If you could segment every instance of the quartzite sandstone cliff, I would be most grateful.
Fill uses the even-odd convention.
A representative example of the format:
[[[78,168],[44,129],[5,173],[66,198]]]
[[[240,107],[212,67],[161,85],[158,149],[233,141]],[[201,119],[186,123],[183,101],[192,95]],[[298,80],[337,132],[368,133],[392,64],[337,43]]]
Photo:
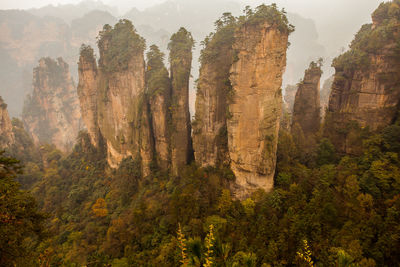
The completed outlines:
[[[364,25],[356,36],[350,47],[349,51],[334,60],[333,65],[336,71],[329,102],[325,134],[330,137],[336,148],[341,152],[354,154],[360,145],[354,137],[357,129],[353,122],[357,123],[360,128],[368,127],[372,131],[378,130],[392,123],[397,115],[400,96],[400,61],[398,45],[400,38],[400,21],[396,14],[400,11],[399,3],[387,2],[379,7],[372,15],[373,23]]]
[[[14,135],[13,132],[12,125],[7,109],[7,105],[3,100],[1,96],[0,97],[0,150],[11,146],[15,141]]]
[[[315,135],[319,130],[321,117],[320,114],[320,80],[322,72],[320,66],[312,61],[310,65],[305,72],[304,79],[299,83],[297,93],[296,93],[293,111],[292,127],[297,124],[300,128],[305,137],[309,138]]]
[[[206,42],[206,45],[202,52],[200,74],[198,82],[195,107],[196,109],[195,120],[193,123],[193,143],[195,159],[200,166],[219,166],[229,164],[227,132],[227,124],[228,103],[232,90],[229,79],[230,69],[233,62],[233,50],[232,45],[234,40],[235,20],[233,16],[225,16],[227,23],[218,27],[217,32]]]
[[[321,89],[320,90],[320,96],[321,114],[321,118],[324,118],[325,113],[329,103],[329,98],[331,91],[332,86],[334,78],[334,76],[332,76],[327,79],[324,82]]]
[[[188,97],[193,41],[191,34],[182,28],[172,36],[169,46],[170,76],[162,62],[163,56],[157,47],[152,46],[147,56],[147,66],[146,71],[143,56],[144,45],[129,21],[121,21],[113,28],[106,25],[99,38],[100,59],[97,71],[92,49],[85,47],[81,52],[79,93],[81,100],[82,110],[87,110],[83,116],[93,143],[103,140],[106,145],[109,165],[115,167],[127,156],[140,156],[145,173],[149,170],[149,166],[153,161],[164,170],[170,169],[173,175],[178,175],[182,167],[190,162],[193,155]],[[269,191],[272,187],[275,169],[278,134],[282,100],[281,89],[282,75],[286,62],[286,51],[288,43],[288,35],[292,29],[288,24],[286,17],[273,6],[261,6],[253,13],[247,14],[244,22],[229,15],[224,18],[232,21],[227,22],[229,41],[222,46],[215,46],[219,51],[204,57],[199,84],[196,119],[193,133],[198,163],[204,166],[210,165],[217,166],[229,164],[236,176],[234,187],[236,197],[243,198],[259,187]],[[114,36],[127,38],[128,47],[121,42],[113,42]],[[84,58],[85,50],[89,50],[89,59]]]
[[[140,159],[144,176],[150,174],[150,167],[154,163],[163,170],[171,169],[176,176],[180,168],[188,163],[191,151],[190,122],[188,99],[188,91],[191,63],[191,53],[193,45],[193,40],[189,32],[182,28],[172,37],[169,47],[170,51],[171,79],[163,63],[164,56],[156,46],[151,46],[147,56],[147,69],[144,59],[144,40],[136,32],[130,21],[122,20],[113,27],[106,25],[99,36],[99,47],[100,55],[98,68],[93,53],[93,49],[87,46],[82,46],[79,67],[80,82],[78,90],[83,116],[92,144],[98,147],[104,144],[107,152],[107,161],[112,168],[116,168],[124,158],[131,156],[135,159]]]
[[[68,151],[72,149],[81,126],[81,116],[77,94],[75,85],[69,72],[68,65],[59,57],[56,62],[50,58],[42,58],[39,62],[39,66],[34,69],[33,76],[33,92],[28,97],[25,103],[22,118],[25,126],[36,144],[48,143],[53,144],[62,151]]]
[[[171,130],[171,114],[170,110],[171,104],[171,84],[168,71],[167,70],[163,63],[164,55],[157,46],[151,45],[147,56],[146,80],[150,117],[154,143],[154,155],[156,163],[161,169],[166,170],[170,167],[171,155],[171,144],[170,140]]]
[[[97,82],[98,97],[97,101],[98,123],[100,130],[107,146],[107,158],[108,162],[111,167],[117,167],[123,158],[130,156],[135,157],[139,156],[142,152],[140,148],[141,116],[141,111],[144,106],[145,78],[144,80],[145,65],[143,51],[144,53],[144,41],[134,30],[132,25],[126,21],[115,25],[114,29],[106,26],[100,34],[99,45],[100,56],[99,63],[99,74]],[[126,39],[128,43],[118,40],[119,36]]]
[[[168,47],[170,51],[170,73],[172,86],[171,103],[171,123],[172,127],[171,132],[171,168],[174,175],[178,174],[181,167],[185,165],[191,160],[193,151],[191,137],[191,129],[189,107],[189,83],[192,58],[192,52],[194,41],[190,33],[185,28],[181,28],[178,32],[172,35],[171,40]]]
[[[78,64],[79,80],[78,86],[77,90],[81,107],[82,119],[87,129],[91,142],[93,146],[98,147],[100,140],[100,133],[97,118],[98,115],[97,110],[97,99],[98,95],[97,86],[97,79],[98,73],[97,64],[94,56],[94,52],[92,48],[87,46],[82,46]]]
[[[273,188],[273,177],[275,172],[277,143],[278,139],[279,124],[282,105],[282,96],[281,92],[282,76],[286,63],[286,54],[288,38],[288,33],[280,31],[268,23],[264,23],[256,26],[244,24],[235,34],[235,42],[233,47],[237,54],[238,60],[232,65],[230,79],[234,93],[229,109],[230,116],[227,121],[228,143],[231,168],[236,177],[237,195],[245,195],[259,187],[268,191]]]
[[[145,81],[144,40],[138,35],[130,22],[123,19],[112,28],[107,24],[100,33],[98,42],[100,55],[99,66],[97,67],[92,48],[82,45],[79,63],[79,78],[78,92],[84,120],[92,143],[97,147],[104,144],[107,152],[107,161],[111,167],[116,168],[124,158],[131,156],[135,159],[141,157],[143,175],[149,174],[149,168],[152,158],[151,139],[149,135],[150,120],[147,111],[148,107],[145,97]]]
[[[196,113],[193,132],[195,156],[196,161],[203,166],[216,166],[228,163],[237,178],[232,188],[236,197],[244,198],[259,187],[268,191],[272,189],[276,162],[276,153],[280,118],[282,106],[282,97],[281,92],[282,76],[286,63],[286,54],[288,38],[291,28],[285,19],[284,15],[271,6],[261,5],[254,13],[250,12],[244,17],[236,19],[226,13],[217,23],[217,32],[209,37],[205,41],[206,46],[202,53],[202,63],[196,101]],[[280,20],[270,20],[279,16]]]

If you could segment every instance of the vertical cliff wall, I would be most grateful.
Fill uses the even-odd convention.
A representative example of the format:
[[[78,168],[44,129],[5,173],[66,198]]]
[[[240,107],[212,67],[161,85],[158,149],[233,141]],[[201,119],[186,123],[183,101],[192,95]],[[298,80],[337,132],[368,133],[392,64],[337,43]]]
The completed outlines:
[[[89,47],[82,46],[79,67],[80,82],[78,86],[78,91],[84,119],[92,143],[96,146],[103,142],[107,151],[107,161],[112,168],[116,168],[123,159],[129,156],[141,159],[143,175],[148,175],[153,157],[154,146],[151,129],[150,106],[146,95],[145,80],[145,65],[144,56],[145,40],[137,34],[131,22],[126,20],[121,20],[113,27],[106,25],[99,34],[98,44],[100,55],[98,69],[93,54],[93,50]]]
[[[140,150],[140,124],[142,120],[140,111],[144,108],[145,103],[143,98],[145,89],[144,73],[145,71],[144,53],[145,44],[143,38],[138,35],[132,25],[129,21],[121,21],[112,28],[106,25],[100,34],[99,43],[98,41],[100,55],[99,64],[99,75],[97,84],[98,88],[98,97],[97,101],[98,109],[98,124],[103,137],[106,142],[108,154],[108,162],[110,166],[117,167],[123,158],[129,156],[135,157]]]
[[[189,82],[192,58],[192,52],[194,41],[190,33],[185,28],[180,28],[178,32],[172,35],[168,48],[170,52],[170,73],[172,86],[171,103],[171,163],[172,173],[176,176],[179,172],[180,167],[187,164],[192,156],[191,129],[189,107]]]
[[[227,14],[219,20],[223,23],[218,25],[216,32],[207,38],[204,43],[205,47],[201,53],[201,63],[200,74],[197,86],[196,102],[195,106],[196,110],[195,119],[193,123],[193,142],[195,161],[202,166],[212,166],[225,165],[229,164],[227,128],[226,124],[228,109],[228,102],[233,92],[229,79],[230,69],[233,62],[233,52],[234,32],[236,28],[236,18],[229,14]]]
[[[171,114],[170,110],[171,104],[171,84],[168,71],[167,70],[163,63],[164,55],[156,45],[151,45],[147,56],[146,80],[149,109],[151,124],[151,129],[153,134],[155,154],[155,160],[162,169],[166,170],[170,167],[171,151],[170,143],[171,125]]]
[[[400,96],[400,51],[398,45],[400,38],[400,21],[397,15],[400,11],[400,7],[397,1],[381,4],[372,16],[373,24],[367,24],[362,27],[351,44],[350,50],[334,60],[335,76],[330,97],[326,124],[325,135],[329,136],[338,150],[347,153],[354,153],[360,145],[354,137],[357,129],[368,127],[372,131],[378,130],[393,122],[397,113]]]
[[[232,170],[236,176],[236,182],[239,187],[237,191],[238,196],[248,194],[253,189],[260,187],[268,191],[272,189],[276,162],[276,154],[279,126],[279,121],[282,105],[282,97],[281,92],[282,76],[286,62],[286,54],[288,38],[288,32],[282,32],[276,27],[267,22],[255,24],[247,23],[239,28],[235,34],[234,48],[238,59],[232,66],[230,79],[234,92],[233,100],[229,107],[230,116],[227,121],[229,152]]]
[[[80,50],[80,55],[78,65],[79,81],[77,91],[79,98],[81,108],[82,118],[83,121],[86,126],[89,136],[91,142],[93,146],[98,147],[100,142],[100,132],[97,118],[98,114],[97,109],[97,100],[98,96],[97,85],[98,72],[97,65],[93,49],[89,46],[83,45]]]
[[[236,198],[245,198],[252,192],[259,188],[269,191],[273,186],[273,178],[275,170],[279,123],[282,107],[282,96],[281,92],[282,76],[286,63],[286,52],[288,44],[288,35],[294,28],[288,24],[287,17],[274,6],[261,5],[255,10],[246,9],[246,15],[236,18],[227,12],[216,23],[216,32],[209,35],[204,42],[205,47],[202,51],[200,77],[198,82],[195,119],[193,123],[193,134],[194,150],[196,162],[202,166],[214,166],[229,165],[236,177],[236,182],[231,185]]]
[[[63,151],[69,151],[72,147],[74,143],[81,126],[81,115],[75,85],[70,75],[67,64],[60,58],[55,61],[49,58],[42,58],[39,62],[39,66],[34,69],[33,78],[33,92],[26,100],[22,117],[25,126],[36,144],[45,143],[51,143],[56,145],[56,147]]]
[[[293,111],[292,128],[294,124],[298,124],[301,129],[304,136],[311,137],[315,135],[319,131],[321,118],[320,115],[320,79],[322,72],[320,67],[316,62],[311,62],[310,66],[305,72],[303,80],[299,83],[297,93],[296,93]]]
[[[324,82],[321,89],[320,90],[320,96],[321,114],[321,118],[324,118],[325,113],[328,106],[330,93],[331,93],[332,83],[333,85],[334,76],[332,76],[327,79]]]
[[[15,141],[14,135],[13,132],[12,125],[7,109],[7,105],[3,100],[1,96],[0,97],[0,150],[11,146]]]

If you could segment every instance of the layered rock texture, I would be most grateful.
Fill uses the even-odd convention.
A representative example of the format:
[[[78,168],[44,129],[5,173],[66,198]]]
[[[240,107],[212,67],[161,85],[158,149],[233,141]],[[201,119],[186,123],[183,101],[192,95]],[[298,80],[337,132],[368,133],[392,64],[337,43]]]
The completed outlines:
[[[211,47],[204,49],[204,57],[199,81],[198,98],[196,102],[196,117],[194,129],[194,146],[196,159],[202,165],[216,165],[220,162],[228,162],[236,177],[236,182],[233,186],[236,197],[244,198],[257,188],[262,188],[268,191],[272,189],[275,169],[278,134],[282,103],[281,87],[282,81],[282,74],[286,64],[286,53],[288,42],[288,36],[292,29],[288,24],[285,16],[273,6],[261,5],[255,12],[251,12],[237,21],[229,15],[225,15],[217,23],[217,33],[207,38],[205,44]],[[226,48],[215,45],[219,42],[225,43]],[[233,34],[228,29],[235,24]],[[220,42],[218,38],[223,38],[225,42]],[[210,56],[213,60],[207,61]],[[223,29],[227,32],[221,33]]]
[[[325,134],[330,137],[336,147],[339,151],[352,154],[360,144],[353,138],[354,132],[367,127],[372,131],[378,130],[392,123],[397,115],[400,96],[400,61],[398,44],[400,40],[400,21],[397,15],[400,11],[400,1],[382,3],[372,16],[373,24],[364,24],[351,44],[350,50],[334,60],[333,65],[336,71],[329,102]]]
[[[234,93],[232,102],[229,106],[230,117],[227,121],[228,143],[232,171],[236,174],[236,182],[239,187],[237,195],[246,195],[252,190],[260,187],[268,191],[273,188],[273,177],[275,172],[277,143],[278,139],[279,121],[282,105],[282,97],[281,92],[282,76],[286,63],[286,53],[288,38],[288,32],[282,32],[268,22],[256,25],[242,25],[235,34],[234,48],[237,54],[238,60],[232,66],[230,79]]]
[[[203,50],[201,56],[201,63],[200,74],[198,82],[195,109],[196,107],[195,120],[193,123],[193,143],[196,162],[203,167],[208,166],[215,166],[228,165],[229,161],[227,131],[227,125],[228,103],[232,93],[232,88],[229,79],[230,69],[233,62],[233,51],[234,33],[236,26],[236,19],[231,16],[225,16],[226,23],[218,27],[216,33],[211,36],[206,41],[206,46]]]
[[[172,173],[176,175],[178,174],[181,167],[185,165],[191,160],[193,152],[191,137],[191,129],[189,107],[189,84],[192,56],[192,52],[194,41],[190,33],[182,27],[178,32],[172,35],[171,40],[168,47],[170,51],[170,65],[172,89],[171,100],[171,122],[172,126],[171,133],[171,155]]]
[[[159,167],[165,170],[169,168],[171,164],[171,109],[170,111],[171,103],[171,84],[168,71],[164,65],[163,61],[164,59],[164,55],[157,46],[152,45],[147,55],[146,79],[148,99],[148,103],[151,121],[151,128],[153,132],[155,159]]]
[[[141,148],[147,149],[148,140],[143,140],[143,147],[141,136],[147,136],[143,130],[141,125],[149,126],[147,114],[143,114],[146,104],[144,100],[145,86],[145,65],[143,52],[145,47],[144,40],[135,31],[132,24],[125,20],[116,24],[114,28],[106,25],[100,33],[98,42],[100,55],[99,66],[97,67],[92,48],[82,45],[79,63],[79,79],[78,92],[83,116],[92,144],[96,147],[100,147],[104,142],[107,152],[107,161],[111,167],[116,168],[123,159],[129,156],[134,158],[143,156],[143,162],[147,163],[143,168],[143,172],[148,172],[148,152]]]
[[[7,109],[7,105],[3,100],[1,96],[0,97],[0,149],[3,149],[11,146],[15,141],[13,130],[13,128]]]
[[[33,76],[33,92],[28,97],[25,103],[22,117],[25,127],[33,139],[36,144],[48,143],[53,144],[62,151],[70,151],[76,140],[75,140],[81,127],[81,116],[78,98],[76,92],[76,88],[68,68],[68,64],[64,62],[62,58],[58,58],[57,61],[50,58],[42,58],[39,62],[39,66],[34,69]]]
[[[293,111],[292,128],[298,128],[293,126],[297,124],[306,138],[312,137],[319,131],[321,118],[320,113],[320,80],[322,72],[320,67],[317,63],[311,62],[310,66],[305,72],[304,79],[299,83],[297,93],[296,93]]]
[[[94,52],[92,48],[88,46],[82,46],[81,48],[79,61],[78,65],[79,77],[79,81],[77,91],[79,98],[81,108],[82,118],[83,121],[86,126],[92,145],[97,147],[100,142],[100,137],[101,139],[97,118],[98,114],[97,109],[97,97],[98,99],[97,82],[98,70],[96,61],[94,57]]]
[[[328,106],[329,102],[329,98],[331,91],[332,86],[334,78],[334,76],[332,76],[327,79],[324,82],[320,91],[320,96],[321,114],[321,118],[324,118],[325,112]]]
[[[108,155],[107,159],[110,166],[117,167],[124,157],[131,156],[136,157],[142,154],[140,147],[141,124],[142,122],[141,112],[144,106],[145,78],[144,80],[145,66],[143,51],[145,47],[144,40],[135,31],[131,23],[127,21],[116,24],[113,29],[106,25],[100,34],[99,45],[100,58],[99,61],[99,73],[97,85],[98,93],[97,105],[98,121],[99,128],[106,143]]]
[[[107,160],[110,167],[117,168],[124,158],[131,157],[141,162],[143,176],[149,175],[151,171],[151,166],[157,166],[166,171],[171,169],[174,175],[180,174],[178,169],[189,162],[191,149],[189,105],[188,104],[188,89],[193,41],[189,32],[182,28],[171,38],[170,47],[171,78],[163,63],[164,55],[157,46],[153,45],[147,54],[147,67],[144,58],[145,40],[137,34],[131,22],[126,20],[122,20],[113,27],[106,25],[100,33],[98,42],[100,54],[98,68],[94,56],[93,49],[87,46],[82,46],[79,64],[79,81],[78,92],[84,121],[87,127],[91,143],[98,148],[104,147],[107,152]]]
[[[238,198],[243,198],[259,187],[268,190],[272,189],[282,100],[281,89],[282,75],[286,62],[286,53],[289,33],[293,30],[283,13],[277,10],[275,6],[262,5],[253,12],[249,11],[245,17],[236,18],[227,13],[217,23],[217,32],[206,39],[201,58],[202,64],[198,87],[193,136],[196,160],[202,166],[229,166],[236,176],[236,183],[232,185]],[[183,28],[173,35],[168,46],[170,69],[169,74],[163,63],[164,56],[156,46],[151,46],[147,56],[147,66],[143,59],[144,43],[129,21],[123,19],[113,27],[106,25],[100,33],[98,44],[100,53],[98,68],[91,47],[82,46],[79,64],[80,82],[78,88],[83,116],[92,143],[99,148],[103,144],[107,151],[108,164],[116,168],[123,159],[130,156],[141,160],[144,177],[150,173],[150,166],[157,166],[175,175],[179,175],[183,167],[192,161],[193,154],[189,105],[189,82],[194,41],[190,33]]]

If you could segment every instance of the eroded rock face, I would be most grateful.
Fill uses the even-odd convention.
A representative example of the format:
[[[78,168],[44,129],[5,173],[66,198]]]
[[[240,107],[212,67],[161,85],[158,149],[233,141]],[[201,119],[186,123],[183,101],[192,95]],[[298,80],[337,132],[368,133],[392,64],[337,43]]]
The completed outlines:
[[[173,35],[169,44],[170,56],[170,71],[172,87],[171,102],[171,122],[172,126],[171,133],[171,170],[174,175],[178,175],[181,168],[189,162],[192,156],[193,151],[191,137],[191,129],[189,107],[189,84],[192,56],[192,50],[194,43],[194,41],[190,33],[182,27],[178,32]]]
[[[234,25],[231,23],[226,25],[217,32],[209,42],[202,52],[202,62],[197,89],[195,108],[196,108],[195,120],[193,123],[193,143],[195,160],[201,166],[220,166],[229,164],[227,125],[228,102],[232,93],[232,88],[229,80],[230,70],[233,60],[233,50],[232,46],[234,39]],[[221,36],[225,37],[223,40]]]
[[[171,155],[171,142],[170,144],[171,126],[171,83],[168,72],[163,62],[164,55],[156,45],[151,45],[147,57],[146,79],[148,102],[152,133],[152,137],[154,144],[154,151],[155,161],[161,169],[166,170],[170,167]]]
[[[332,83],[333,85],[334,76],[332,76],[330,77],[324,81],[323,85],[320,91],[320,95],[321,113],[321,117],[324,118],[325,112],[328,106],[330,93],[331,93]]]
[[[276,164],[276,153],[282,106],[282,96],[281,92],[282,76],[286,63],[286,54],[289,33],[293,30],[286,18],[274,5],[269,6],[261,5],[253,12],[248,11],[244,17],[236,18],[227,12],[216,23],[216,32],[209,35],[204,41],[205,47],[202,51],[200,59],[202,64],[198,83],[196,105],[196,115],[193,124],[193,136],[195,159],[200,166],[230,167],[236,177],[236,181],[230,185],[236,198],[242,199],[247,197],[257,189],[271,190],[273,186],[273,180]],[[279,21],[271,19],[280,17]]]
[[[91,47],[85,46],[81,48],[81,51],[78,65],[79,77],[79,82],[77,90],[81,107],[82,119],[87,129],[90,140],[93,146],[98,147],[100,142],[100,133],[97,118],[98,114],[97,109],[97,100],[98,96],[97,85],[98,71],[93,49]]]
[[[335,59],[333,64],[336,70],[329,101],[325,134],[330,137],[337,150],[344,153],[355,154],[361,145],[352,137],[357,136],[356,131],[368,127],[370,131],[377,131],[392,123],[397,115],[400,96],[400,60],[397,45],[400,39],[400,26],[398,17],[394,14],[400,10],[398,5],[389,2],[379,6],[372,16],[374,24],[367,24],[362,27],[352,43],[349,51]]]
[[[304,78],[300,84],[299,84],[295,99],[293,111],[293,116],[292,125],[298,124],[302,130],[304,136],[310,137],[315,135],[319,131],[321,118],[320,115],[320,79],[322,72],[320,67],[316,63],[312,62],[309,67],[305,72]]]
[[[329,103],[329,111],[334,113],[334,119],[337,123],[354,120],[358,122],[362,127],[369,126],[371,130],[376,130],[391,123],[396,113],[396,109],[399,99],[399,90],[396,90],[396,86],[399,86],[399,75],[400,61],[394,61],[382,54],[380,55],[374,55],[370,57],[372,65],[370,70],[366,71],[357,70],[352,73],[337,72],[333,85]],[[388,47],[389,54],[391,48]]]
[[[150,166],[154,158],[154,138],[152,129],[151,125],[150,114],[150,108],[147,99],[145,99],[142,109],[139,112],[140,120],[140,126],[139,147],[140,155],[142,163],[142,172],[144,177],[148,176],[151,172]]]
[[[97,103],[98,105],[98,124],[103,137],[107,141],[108,155],[108,162],[111,167],[117,167],[124,157],[131,156],[135,157],[135,152],[139,152],[141,119],[139,112],[145,105],[143,98],[145,88],[144,79],[144,71],[145,67],[143,50],[135,53],[130,60],[126,70],[111,72],[107,72],[101,68],[98,83],[98,89],[99,95]],[[99,53],[102,58],[102,54],[107,52],[103,51]],[[103,63],[106,67],[108,62]]]
[[[235,194],[240,198],[245,196],[255,189],[260,187],[268,191],[272,189],[276,162],[276,154],[279,126],[279,121],[282,105],[282,97],[281,93],[282,75],[286,62],[286,53],[288,38],[288,33],[282,32],[267,23],[260,25],[244,25],[237,30],[233,47],[237,54],[238,60],[232,65],[230,79],[234,93],[232,102],[229,106],[229,117],[227,121],[228,144],[232,170],[236,177],[236,183]]]
[[[93,54],[93,48],[82,46],[79,67],[80,82],[78,88],[82,112],[84,113],[84,120],[87,127],[91,142],[96,146],[104,144],[107,151],[107,160],[110,167],[117,168],[123,159],[130,156],[135,159],[141,157],[143,176],[148,175],[151,162],[153,158],[153,145],[151,131],[148,101],[145,92],[145,78],[144,41],[135,31],[130,21],[122,20],[113,27],[106,25],[100,33],[99,44],[100,59],[98,69]]]
[[[170,135],[168,127],[169,121],[169,106],[170,108],[169,102],[170,96],[164,92],[160,92],[155,94],[150,97],[150,111],[151,115],[152,127],[154,135],[154,139],[156,158],[157,163],[162,169],[166,170],[170,165]]]
[[[42,58],[39,62],[39,66],[34,69],[33,78],[33,91],[26,101],[24,107],[22,118],[25,126],[36,144],[47,143],[53,144],[62,151],[70,151],[76,140],[77,135],[81,127],[81,116],[78,98],[74,82],[70,75],[67,64],[60,58],[55,61],[49,58]]]
[[[1,96],[0,97],[0,149],[2,149],[10,147],[15,141],[12,125],[7,109],[7,105],[3,100]]]

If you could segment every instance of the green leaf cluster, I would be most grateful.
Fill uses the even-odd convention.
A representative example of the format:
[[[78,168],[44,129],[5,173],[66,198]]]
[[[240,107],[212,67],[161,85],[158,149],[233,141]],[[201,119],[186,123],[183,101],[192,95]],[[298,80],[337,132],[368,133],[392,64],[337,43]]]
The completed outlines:
[[[98,41],[97,41],[100,53],[99,67],[109,73],[127,70],[130,61],[135,56],[143,54],[145,47],[145,40],[139,35],[137,33],[131,21],[124,19],[122,19],[113,27],[107,24],[103,28],[103,30],[99,32]]]
[[[387,49],[388,56],[397,56],[400,46],[398,33],[400,24],[400,1],[395,0],[383,3],[376,9],[372,15],[374,24],[367,24],[363,25],[352,41],[350,46],[350,50],[341,55],[333,60],[332,66],[338,70],[347,72],[356,70],[357,69],[368,69],[370,62],[369,54],[375,55],[383,52],[381,51],[390,44],[396,44],[395,50],[391,47]]]
[[[159,49],[156,45],[152,45],[146,55],[147,56],[146,77],[146,82],[148,90],[149,95],[155,95],[159,93],[169,92],[171,88],[168,70],[166,68],[164,64],[164,55]]]
[[[265,22],[269,24],[278,28],[282,32],[290,34],[295,29],[293,25],[289,24],[289,22],[286,15],[286,11],[284,9],[280,10],[278,9],[277,5],[273,3],[274,4],[268,5],[263,4],[259,5],[254,11],[247,5],[244,11],[245,15],[240,17],[239,18],[239,23],[246,26],[255,25],[259,25]]]

